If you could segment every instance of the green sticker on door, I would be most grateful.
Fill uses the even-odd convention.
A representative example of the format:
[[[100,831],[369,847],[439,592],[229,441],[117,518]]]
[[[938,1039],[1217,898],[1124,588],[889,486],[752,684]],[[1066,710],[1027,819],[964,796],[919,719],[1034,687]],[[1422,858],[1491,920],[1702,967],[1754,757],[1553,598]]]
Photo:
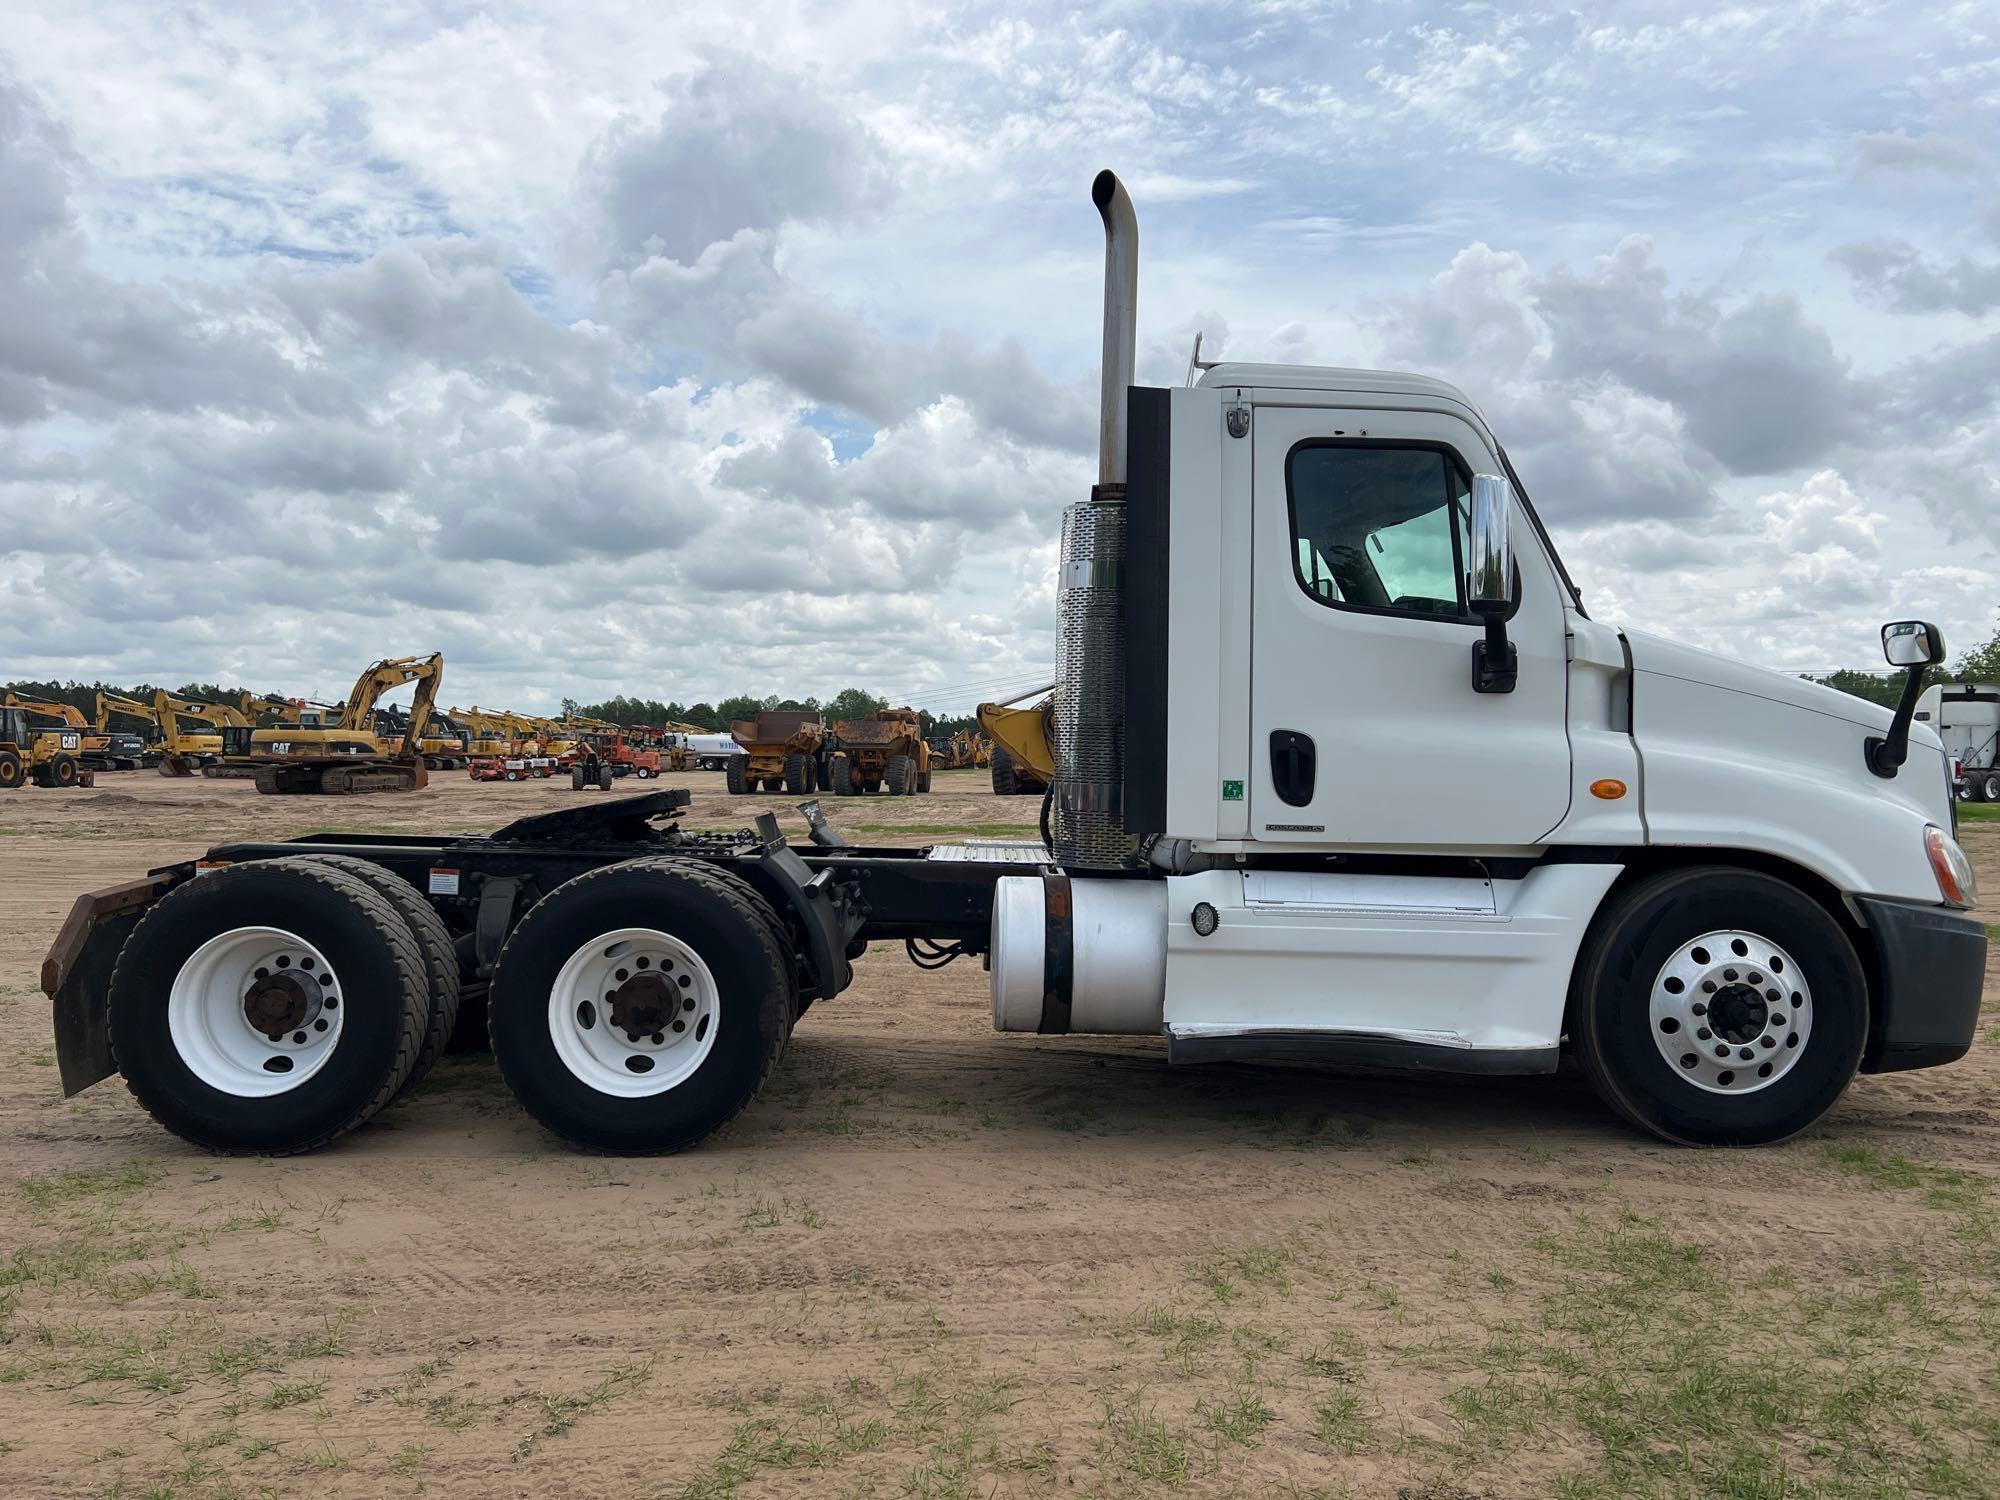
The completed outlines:
[[[1224,780],[1222,784],[1222,801],[1244,801],[1244,782],[1240,780]]]

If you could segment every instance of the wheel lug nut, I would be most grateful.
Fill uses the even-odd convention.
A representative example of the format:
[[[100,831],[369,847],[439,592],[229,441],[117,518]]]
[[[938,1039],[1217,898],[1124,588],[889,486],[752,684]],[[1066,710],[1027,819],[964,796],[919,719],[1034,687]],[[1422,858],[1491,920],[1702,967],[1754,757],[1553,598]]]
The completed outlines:
[[[665,1034],[661,1032],[656,1032],[651,1035],[651,1041],[656,1045],[665,1043]]]
[[[1712,1039],[1712,1033],[1710,1029],[1706,1027],[1702,1027],[1697,1030],[1697,1039],[1705,1041]]]
[[[1697,1002],[1692,1007],[1693,1014],[1700,1016],[1706,1015],[1708,1009],[1705,1003]]]

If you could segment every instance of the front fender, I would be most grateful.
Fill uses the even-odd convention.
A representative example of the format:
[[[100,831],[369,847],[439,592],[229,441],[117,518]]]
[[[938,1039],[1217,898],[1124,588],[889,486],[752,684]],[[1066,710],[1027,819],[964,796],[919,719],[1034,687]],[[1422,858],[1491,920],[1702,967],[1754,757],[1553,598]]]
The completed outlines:
[[[1650,845],[1736,849],[1777,856],[1815,872],[1842,893],[1935,903],[1940,897],[1923,842],[1926,823],[1949,828],[1951,815],[1941,749],[1913,740],[1908,760],[1896,778],[1879,778],[1867,770],[1865,744],[1872,731],[1864,724],[1787,702],[1677,677],[1641,671],[1634,676],[1633,724],[1642,764],[1643,812]]]

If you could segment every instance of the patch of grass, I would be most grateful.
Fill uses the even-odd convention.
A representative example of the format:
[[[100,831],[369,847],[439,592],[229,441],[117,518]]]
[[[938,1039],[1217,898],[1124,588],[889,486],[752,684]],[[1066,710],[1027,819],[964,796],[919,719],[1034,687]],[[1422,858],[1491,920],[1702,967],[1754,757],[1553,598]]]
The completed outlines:
[[[1080,1133],[1102,1119],[1102,1111],[1088,1102],[1066,1100],[1048,1107],[1044,1112],[1044,1121],[1054,1130],[1066,1133]]]
[[[1253,1392],[1236,1390],[1224,1401],[1213,1403],[1204,1401],[1197,1403],[1197,1413],[1221,1440],[1241,1446],[1254,1446],[1257,1436],[1276,1418],[1273,1409]]]
[[[114,1169],[64,1172],[45,1178],[23,1181],[18,1186],[19,1193],[35,1209],[45,1212],[95,1199],[123,1200],[159,1179],[160,1174],[136,1161]]]
[[[2000,804],[1962,801],[1958,804],[1958,816],[1961,822],[1977,822],[2000,821]]]
[[[323,1394],[325,1387],[324,1382],[298,1382],[275,1385],[264,1397],[262,1404],[266,1410],[279,1410],[305,1404],[316,1400]]]
[[[726,1500],[762,1470],[790,1468],[803,1458],[805,1450],[788,1436],[787,1431],[771,1418],[758,1418],[738,1425],[721,1454],[693,1477],[681,1492],[681,1500]]]
[[[1366,1443],[1368,1436],[1367,1426],[1361,1415],[1360,1396],[1350,1393],[1344,1393],[1316,1406],[1314,1434],[1318,1441],[1351,1457]]]
[[[616,1366],[593,1386],[580,1393],[535,1393],[532,1399],[538,1404],[542,1424],[516,1445],[515,1458],[526,1457],[544,1440],[565,1435],[590,1411],[646,1384],[652,1378],[652,1360],[640,1364]]]
[[[1101,1467],[1110,1469],[1114,1475],[1152,1485],[1180,1487],[1193,1475],[1190,1435],[1160,1418],[1152,1407],[1142,1404],[1142,1393],[1134,1392],[1118,1400],[1106,1399],[1096,1452]]]
[[[470,1427],[488,1407],[485,1402],[453,1394],[441,1394],[430,1398],[423,1404],[426,1419],[450,1432],[461,1432]]]
[[[1162,1358],[1177,1364],[1183,1376],[1191,1376],[1217,1345],[1224,1329],[1220,1320],[1196,1316],[1181,1316],[1166,1308],[1157,1308],[1147,1314],[1144,1324],[1145,1331],[1162,1341]]]
[[[1284,1249],[1266,1247],[1244,1251],[1231,1258],[1231,1263],[1247,1284],[1256,1288],[1288,1294],[1292,1286],[1285,1273],[1290,1257]]]
[[[1833,1163],[1843,1171],[1883,1190],[1922,1190],[1920,1199],[1926,1206],[1956,1215],[1955,1232],[1964,1239],[1987,1243],[1995,1237],[1995,1215],[1987,1200],[1990,1184],[1987,1178],[1946,1167],[1883,1154],[1864,1144],[1837,1146],[1830,1153]]]

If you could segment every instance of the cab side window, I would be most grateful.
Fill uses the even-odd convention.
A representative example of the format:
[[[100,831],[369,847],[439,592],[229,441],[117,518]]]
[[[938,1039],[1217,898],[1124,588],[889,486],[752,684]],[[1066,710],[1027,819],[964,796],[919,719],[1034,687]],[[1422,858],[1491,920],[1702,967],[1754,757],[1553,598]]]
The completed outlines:
[[[1440,449],[1343,442],[1307,442],[1293,449],[1287,460],[1287,484],[1296,580],[1309,595],[1328,606],[1457,618],[1470,617],[1464,601],[1464,533],[1470,479],[1450,454]]]

